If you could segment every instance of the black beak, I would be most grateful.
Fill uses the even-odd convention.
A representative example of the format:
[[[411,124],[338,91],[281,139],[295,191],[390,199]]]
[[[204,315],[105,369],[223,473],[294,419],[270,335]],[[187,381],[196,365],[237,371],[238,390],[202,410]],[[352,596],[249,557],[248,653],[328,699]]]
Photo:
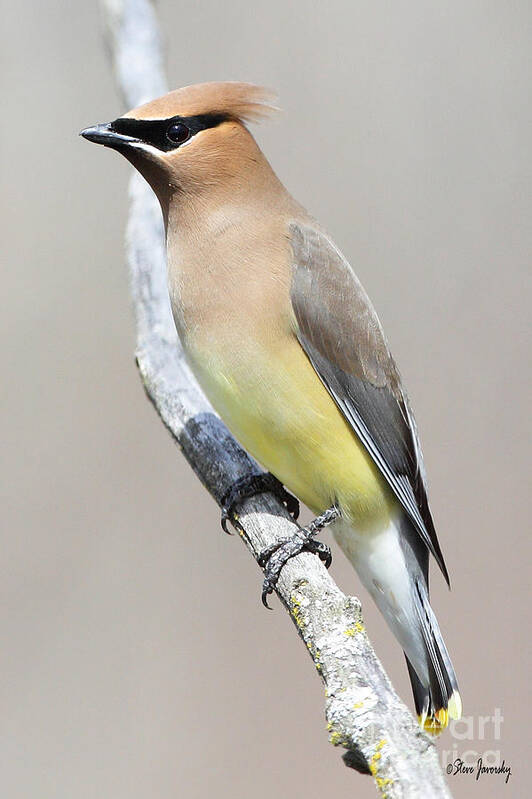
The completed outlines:
[[[113,123],[101,124],[86,128],[80,132],[81,136],[90,141],[96,143],[115,149],[121,149],[131,143],[140,142],[137,138],[119,133],[113,130]]]

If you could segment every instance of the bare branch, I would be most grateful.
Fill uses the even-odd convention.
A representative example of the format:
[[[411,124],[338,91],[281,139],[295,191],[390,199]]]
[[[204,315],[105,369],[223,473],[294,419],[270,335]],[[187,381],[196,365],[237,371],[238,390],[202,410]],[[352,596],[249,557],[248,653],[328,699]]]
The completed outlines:
[[[345,762],[359,771],[372,774],[383,797],[449,797],[434,747],[397,696],[373,650],[364,629],[359,600],[343,595],[316,556],[304,553],[289,561],[282,572],[277,592],[303,640],[326,689],[326,714],[331,743],[346,748]],[[137,362],[147,394],[200,480],[218,503],[234,481],[261,470],[233,438],[201,392],[184,359],[172,319],[167,289],[163,223],[157,201],[146,183],[135,173],[130,182],[130,208],[127,235],[127,255],[137,331]],[[166,92],[159,32],[154,10],[149,0],[102,0],[108,43],[119,89],[128,108]],[[242,538],[255,559],[264,548],[295,532],[295,524],[273,495],[268,494],[248,500],[241,508]]]

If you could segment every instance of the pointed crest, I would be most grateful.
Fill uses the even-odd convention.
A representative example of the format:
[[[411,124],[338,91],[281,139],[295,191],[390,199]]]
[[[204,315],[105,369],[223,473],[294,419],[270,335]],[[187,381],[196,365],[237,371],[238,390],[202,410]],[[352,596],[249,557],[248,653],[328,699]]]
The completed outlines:
[[[128,112],[125,116],[137,119],[161,119],[179,115],[185,117],[214,113],[222,114],[242,122],[259,122],[277,112],[278,108],[271,104],[276,95],[273,91],[250,83],[228,82],[209,82],[189,86],[178,89]]]

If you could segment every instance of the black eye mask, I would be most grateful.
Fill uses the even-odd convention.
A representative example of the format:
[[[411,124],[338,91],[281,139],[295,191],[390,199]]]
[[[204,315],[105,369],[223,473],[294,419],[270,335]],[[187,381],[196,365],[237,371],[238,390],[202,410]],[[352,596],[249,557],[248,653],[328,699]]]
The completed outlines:
[[[220,113],[212,113],[186,117],[176,116],[167,119],[157,120],[139,120],[132,118],[119,118],[110,124],[110,130],[120,134],[130,136],[142,142],[150,145],[164,152],[176,149],[200,131],[217,126],[231,118],[229,115]],[[176,131],[176,126],[185,126],[189,133],[187,137],[181,136],[183,140],[178,142],[169,137]]]

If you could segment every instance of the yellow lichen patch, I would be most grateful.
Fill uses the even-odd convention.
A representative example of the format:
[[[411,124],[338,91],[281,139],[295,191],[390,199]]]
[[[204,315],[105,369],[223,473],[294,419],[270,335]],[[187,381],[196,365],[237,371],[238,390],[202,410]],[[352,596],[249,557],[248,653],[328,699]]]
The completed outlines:
[[[355,636],[357,633],[364,632],[365,629],[363,624],[361,622],[357,621],[354,626],[348,627],[344,632],[345,636],[351,637]]]
[[[345,745],[346,742],[344,736],[340,732],[334,731],[329,737],[330,743],[334,746]]]
[[[359,702],[358,702],[353,705],[353,709],[359,709],[363,707],[365,702],[361,701]]]
[[[315,666],[318,672],[321,673],[322,671],[321,656],[321,652],[317,649],[314,655],[314,660]]]
[[[372,757],[369,766],[372,775],[375,777],[377,773],[377,763],[380,758],[381,758],[381,754],[377,751]]]
[[[305,625],[301,613],[301,603],[297,598],[295,594],[292,594],[290,600],[291,614],[295,622],[298,629],[303,630]]]
[[[377,786],[381,792],[383,799],[386,799],[387,793],[383,790],[387,786],[393,784],[393,780],[389,778],[382,778],[376,777],[375,779]]]
[[[371,759],[369,765],[370,771],[374,778],[377,776],[378,762],[381,758],[381,751],[386,743],[386,739],[381,739],[377,745],[376,750]]]

